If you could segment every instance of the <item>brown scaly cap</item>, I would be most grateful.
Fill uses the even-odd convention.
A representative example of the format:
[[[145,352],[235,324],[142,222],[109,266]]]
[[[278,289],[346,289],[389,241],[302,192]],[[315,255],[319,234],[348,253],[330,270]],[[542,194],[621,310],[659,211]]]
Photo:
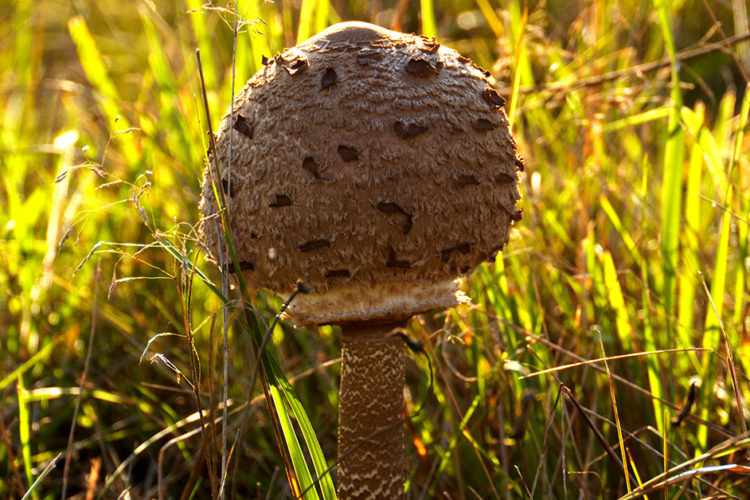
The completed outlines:
[[[517,170],[522,167],[499,96],[491,87],[484,73],[470,60],[428,38],[395,32],[365,23],[339,23],[267,62],[234,100],[234,123],[227,112],[219,129],[215,154],[225,190],[228,184],[227,169],[230,135],[233,148],[231,190],[228,194],[233,239],[249,286],[288,295],[299,278],[310,284],[313,292],[294,301],[288,315],[298,324],[346,323],[369,320],[384,321],[406,318],[431,308],[457,305],[460,300],[457,277],[468,274],[482,261],[491,260],[508,241],[511,224],[520,219]],[[205,223],[217,211],[207,170],[203,182],[201,235],[211,255],[216,255],[217,242],[213,224]]]

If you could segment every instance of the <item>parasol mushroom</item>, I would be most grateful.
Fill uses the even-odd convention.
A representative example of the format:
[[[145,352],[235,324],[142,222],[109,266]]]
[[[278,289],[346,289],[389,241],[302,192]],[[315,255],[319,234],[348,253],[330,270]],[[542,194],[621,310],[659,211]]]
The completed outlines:
[[[343,497],[397,498],[403,496],[405,480],[403,418],[404,348],[390,333],[416,314],[469,301],[459,290],[461,276],[471,273],[482,261],[491,261],[508,241],[510,226],[520,218],[517,170],[522,169],[500,95],[491,87],[486,73],[453,50],[440,46],[434,39],[399,33],[361,22],[339,23],[268,61],[236,97],[217,134],[215,158],[231,209],[231,231],[244,276],[250,287],[290,294],[301,277],[313,291],[296,299],[286,314],[298,325],[342,325],[342,379],[340,387],[338,496]],[[208,171],[205,171],[201,209],[204,221],[217,211]],[[203,226],[200,233],[210,254],[217,256],[217,238],[211,225]],[[230,140],[232,145],[231,184],[227,165]],[[387,429],[368,441],[374,432]]]

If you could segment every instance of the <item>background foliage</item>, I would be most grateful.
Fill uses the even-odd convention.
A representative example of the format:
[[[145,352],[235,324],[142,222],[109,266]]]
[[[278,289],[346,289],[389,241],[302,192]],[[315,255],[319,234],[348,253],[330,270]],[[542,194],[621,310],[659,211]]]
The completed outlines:
[[[433,392],[428,391],[427,364],[420,358],[410,364],[406,400],[410,414],[425,400],[425,409],[407,425],[410,498],[616,497],[653,478],[671,495],[750,495],[746,475],[750,352],[749,254],[750,188],[747,74],[750,70],[747,6],[742,0],[579,0],[570,2],[471,0],[350,2],[317,0],[238,1],[235,91],[257,70],[262,60],[339,20],[361,19],[433,36],[489,69],[501,92],[527,167],[522,176],[524,220],[517,225],[506,252],[466,282],[475,306],[426,314],[410,321],[410,335],[424,342],[435,369]],[[194,261],[218,289],[219,272],[203,261],[195,236],[207,130],[194,51],[201,48],[211,118],[216,125],[232,96],[233,4],[199,2],[2,0],[0,22],[0,497],[61,497],[102,497],[217,497],[222,437],[210,421],[222,414],[222,301],[185,263]],[[231,453],[226,490],[232,497],[286,498],[292,492],[266,407],[250,387],[254,353],[247,329],[230,328],[227,440]],[[269,350],[293,385],[329,465],[334,462],[339,341],[336,329],[299,330],[282,321],[274,330]],[[253,298],[264,322],[270,321],[283,302],[262,293]],[[672,424],[695,381],[695,404],[680,426]],[[287,447],[304,461],[305,447]],[[213,411],[201,422],[198,407]],[[310,495],[327,495],[321,485]]]

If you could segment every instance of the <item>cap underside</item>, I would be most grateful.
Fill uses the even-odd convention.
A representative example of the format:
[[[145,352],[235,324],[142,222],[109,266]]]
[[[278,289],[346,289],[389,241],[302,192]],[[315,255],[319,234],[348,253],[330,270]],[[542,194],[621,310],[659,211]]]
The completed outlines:
[[[314,324],[340,324],[375,321],[382,322],[398,321],[431,309],[445,307],[453,307],[462,303],[470,303],[470,299],[459,290],[461,279],[429,284],[381,283],[367,286],[357,285],[332,289],[323,294],[310,293],[305,295],[298,295],[287,310],[285,316],[299,326]]]

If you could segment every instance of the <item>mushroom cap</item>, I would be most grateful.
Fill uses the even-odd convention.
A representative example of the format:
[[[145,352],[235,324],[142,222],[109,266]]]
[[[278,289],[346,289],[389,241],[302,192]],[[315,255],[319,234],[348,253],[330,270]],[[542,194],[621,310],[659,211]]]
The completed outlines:
[[[466,58],[428,38],[394,32],[362,22],[339,23],[266,62],[236,97],[232,110],[223,117],[210,161],[216,161],[229,208],[232,238],[248,285],[286,295],[295,289],[298,278],[309,284],[313,292],[295,299],[287,314],[299,325],[400,320],[435,307],[450,307],[465,299],[458,291],[460,276],[468,274],[483,261],[491,260],[508,241],[510,226],[521,218],[517,172],[522,166],[499,95],[492,88],[485,73]],[[217,260],[217,238],[211,218],[217,212],[208,167],[203,178],[201,237],[213,259]],[[232,145],[231,185],[228,166],[230,140]]]

